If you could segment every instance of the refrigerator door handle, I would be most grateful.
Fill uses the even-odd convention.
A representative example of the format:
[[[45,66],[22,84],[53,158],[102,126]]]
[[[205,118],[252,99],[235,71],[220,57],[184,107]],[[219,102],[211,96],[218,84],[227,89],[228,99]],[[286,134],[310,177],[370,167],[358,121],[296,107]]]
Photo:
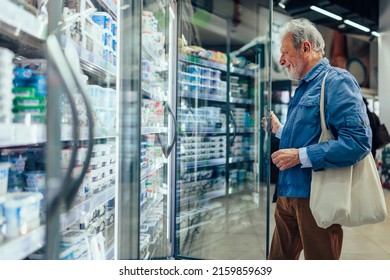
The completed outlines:
[[[165,108],[167,108],[168,112],[172,117],[174,124],[174,135],[172,139],[171,144],[168,146],[167,151],[165,156],[168,157],[170,154],[176,142],[177,136],[177,121],[175,116],[173,112],[168,103],[165,103]]]
[[[72,78],[69,68],[65,67],[67,63],[65,56],[57,39],[54,34],[47,37],[47,48],[48,54],[53,62],[66,88],[65,93],[68,99],[70,105],[72,116],[72,135],[71,156],[67,171],[63,179],[59,193],[55,199],[53,199],[53,207],[59,207],[59,202],[62,198],[66,196],[67,186],[71,183],[72,179],[72,172],[76,164],[77,146],[77,140],[79,137],[79,131],[77,128],[78,120],[78,116],[76,108],[75,101],[71,93],[75,88],[74,83],[69,82]]]
[[[230,138],[230,145],[231,147],[234,143],[234,142],[237,132],[237,124],[233,114],[232,111],[229,110],[229,114],[231,121],[231,122],[233,125],[233,136],[234,137]],[[229,128],[229,134],[230,132],[230,126]]]
[[[74,180],[67,178],[63,182],[60,192],[61,197],[65,198],[65,202],[68,210],[69,210],[81,184],[84,177],[88,170],[92,155],[94,134],[94,126],[92,110],[89,103],[84,86],[79,78],[78,74],[74,69],[69,59],[64,52],[56,36],[53,34],[47,37],[47,46],[48,52],[57,68],[68,92],[68,96],[71,103],[75,103],[70,93],[76,90],[79,90],[85,104],[88,121],[88,142],[86,159],[83,165],[83,168],[79,176]],[[77,138],[73,140],[77,141],[79,137],[78,133],[77,122],[76,126],[72,129],[76,129],[75,138]],[[68,173],[72,172],[74,166],[70,166]],[[71,181],[70,188],[68,185]]]
[[[168,112],[169,115],[171,115],[174,123],[174,135],[169,145],[164,145],[163,142],[162,138],[158,133],[156,136],[157,140],[161,145],[162,151],[165,157],[168,158],[176,142],[177,136],[177,121],[173,112],[168,103],[165,101],[163,104],[164,108],[164,112]]]

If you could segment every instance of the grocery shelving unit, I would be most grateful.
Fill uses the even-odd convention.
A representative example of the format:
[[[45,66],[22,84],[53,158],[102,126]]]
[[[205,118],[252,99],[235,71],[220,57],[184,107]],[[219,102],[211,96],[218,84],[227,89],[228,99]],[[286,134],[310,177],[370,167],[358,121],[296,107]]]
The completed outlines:
[[[59,41],[64,48],[71,48],[77,60],[72,62],[80,72],[75,74],[80,80],[82,76],[88,77],[88,83],[108,89],[110,94],[109,102],[100,107],[95,102],[90,89],[85,102],[77,90],[70,93],[79,101],[78,138],[74,138],[73,130],[67,110],[70,102],[64,94],[64,86],[52,84],[61,77],[52,65],[53,58],[47,60],[48,52],[46,44],[47,39],[55,30],[50,30],[50,25],[63,10],[62,1],[48,6],[36,7],[25,1],[3,1],[0,17],[0,46],[15,52],[14,62],[16,66],[26,59],[38,59],[47,68],[52,70],[48,76],[47,89],[51,97],[47,105],[50,112],[59,112],[51,115],[49,125],[44,121],[37,123],[27,119],[23,122],[16,123],[12,121],[1,123],[0,128],[4,132],[0,138],[0,147],[3,159],[7,159],[11,153],[22,155],[39,151],[39,158],[27,158],[26,169],[20,171],[20,180],[24,180],[24,172],[38,167],[34,160],[39,160],[39,168],[46,166],[46,159],[50,160],[47,178],[63,178],[68,168],[66,164],[69,160],[67,147],[76,146],[79,153],[77,157],[78,165],[72,167],[74,181],[83,168],[83,164],[90,136],[86,114],[85,103],[91,103],[93,113],[97,119],[104,113],[106,122],[109,116],[113,116],[114,120],[104,127],[95,126],[93,143],[95,160],[90,162],[96,165],[87,166],[87,177],[82,180],[82,184],[77,193],[77,199],[69,201],[67,207],[60,202],[58,221],[46,217],[46,208],[50,202],[47,196],[59,192],[55,189],[60,183],[50,183],[45,186],[43,204],[41,208],[39,225],[20,232],[18,236],[11,237],[1,234],[0,249],[0,259],[18,259],[65,258],[70,259],[79,257],[96,258],[96,255],[89,254],[81,255],[73,254],[68,250],[67,255],[61,254],[65,251],[60,248],[59,240],[49,238],[53,236],[60,236],[72,229],[82,230],[87,215],[94,215],[97,209],[104,210],[99,227],[105,237],[104,246],[105,255],[98,258],[115,259],[114,241],[115,237],[114,223],[115,219],[114,211],[117,186],[116,148],[117,136],[115,124],[117,100],[116,95],[117,73],[116,60],[107,61],[104,57],[84,48],[77,40],[73,40],[62,33],[58,35]],[[112,1],[103,0],[88,1],[78,1],[86,3],[101,11],[105,11],[116,21],[117,7]],[[93,225],[87,228],[98,235],[98,231]],[[62,183],[64,187],[70,187],[74,182]],[[81,18],[74,18],[73,24],[78,24]],[[1,231],[7,233],[6,222]],[[61,96],[56,104],[54,96]],[[59,224],[52,228],[52,221]],[[52,146],[58,147],[54,154]],[[61,162],[60,166],[56,166],[55,162]],[[99,173],[93,177],[88,175],[95,173]],[[12,191],[9,184],[8,193]],[[102,149],[106,144],[106,150]]]

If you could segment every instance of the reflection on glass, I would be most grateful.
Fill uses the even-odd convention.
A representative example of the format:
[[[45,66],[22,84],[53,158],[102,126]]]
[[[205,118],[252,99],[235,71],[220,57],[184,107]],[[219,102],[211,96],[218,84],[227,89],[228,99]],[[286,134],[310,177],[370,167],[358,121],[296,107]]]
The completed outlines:
[[[259,130],[264,102],[264,79],[261,75],[261,70],[264,66],[266,40],[259,40],[247,47],[238,49],[250,41],[237,41],[237,34],[231,35],[238,28],[229,17],[215,7],[213,13],[209,13],[198,1],[182,1],[179,7],[180,18],[178,42],[179,46],[177,82],[178,91],[177,114],[178,125],[176,205],[176,242],[175,251],[178,256],[184,258],[217,259],[264,259],[266,238],[266,185],[264,151],[260,148],[265,138],[264,132]],[[247,29],[255,37],[256,31]]]
[[[142,14],[142,30],[141,93],[141,109],[140,168],[141,172],[140,185],[140,228],[139,259],[146,259],[167,258],[167,253],[167,160],[162,149],[167,145],[166,140],[168,132],[167,117],[165,106],[169,96],[168,85],[168,55],[170,46],[169,41],[169,1],[154,0],[144,2]]]

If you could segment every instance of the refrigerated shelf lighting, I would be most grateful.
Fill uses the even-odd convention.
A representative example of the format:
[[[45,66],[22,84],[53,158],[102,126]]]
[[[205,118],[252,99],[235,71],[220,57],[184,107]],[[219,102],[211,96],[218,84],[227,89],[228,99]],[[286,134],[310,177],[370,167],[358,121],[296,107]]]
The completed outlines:
[[[337,20],[340,21],[342,20],[342,17],[330,12],[316,6],[312,5],[311,7],[310,5],[310,9],[317,12],[332,18]]]
[[[365,32],[370,32],[370,29],[366,27],[361,25],[349,20],[344,20],[344,23],[354,27],[361,30]]]

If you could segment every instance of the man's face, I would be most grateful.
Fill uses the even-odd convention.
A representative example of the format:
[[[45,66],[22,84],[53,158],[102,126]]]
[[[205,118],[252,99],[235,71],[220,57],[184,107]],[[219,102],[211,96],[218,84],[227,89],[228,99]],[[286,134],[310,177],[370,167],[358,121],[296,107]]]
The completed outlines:
[[[279,62],[285,69],[287,73],[289,79],[294,80],[298,80],[303,77],[304,61],[302,56],[299,51],[296,50],[293,44],[292,36],[288,33],[283,39],[280,49],[281,55]]]

